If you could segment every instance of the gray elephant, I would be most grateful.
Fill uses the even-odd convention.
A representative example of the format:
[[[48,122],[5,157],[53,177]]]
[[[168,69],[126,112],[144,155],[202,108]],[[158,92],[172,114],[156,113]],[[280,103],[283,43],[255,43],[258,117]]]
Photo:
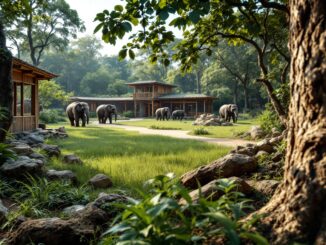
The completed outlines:
[[[237,122],[238,114],[238,108],[236,104],[224,104],[226,105],[222,105],[219,110],[220,117],[226,121],[226,122],[230,122],[232,117],[233,122],[235,123]]]
[[[79,127],[79,121],[81,118],[82,122],[82,126],[85,127],[87,122],[88,125],[89,121],[89,107],[87,103],[83,102],[73,102],[67,106],[66,111],[66,112],[71,124],[71,126],[74,126]]]
[[[100,124],[105,124],[108,118],[109,118],[110,125],[111,123],[112,125],[112,114],[116,115],[115,116],[115,122],[117,119],[117,110],[115,105],[109,104],[101,104],[103,105],[99,105],[96,110],[96,113]]]
[[[172,119],[174,120],[178,120],[182,121],[185,115],[185,114],[184,110],[174,110],[172,113]]]
[[[163,108],[158,108],[155,112],[156,120],[162,120],[162,118],[164,122],[165,118],[167,120],[169,120],[171,115],[170,112],[170,111],[169,107],[161,107]]]

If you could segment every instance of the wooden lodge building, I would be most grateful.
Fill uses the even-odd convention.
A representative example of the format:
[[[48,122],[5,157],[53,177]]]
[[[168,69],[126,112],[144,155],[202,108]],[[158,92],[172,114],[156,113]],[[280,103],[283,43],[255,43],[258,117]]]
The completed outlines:
[[[185,111],[187,117],[194,117],[199,114],[212,112],[212,104],[214,97],[208,96],[201,94],[176,94],[172,92],[175,85],[154,81],[140,81],[126,84],[134,89],[132,97],[105,98],[95,97],[71,97],[71,101],[76,101],[87,102],[90,107],[90,111],[96,111],[97,106],[101,104],[112,104],[116,105],[119,114],[128,111],[133,111],[135,117],[153,117],[157,108],[164,107],[169,107],[171,111],[178,109],[181,109]]]
[[[13,122],[10,130],[13,132],[18,132],[32,130],[38,128],[39,118],[39,110],[38,85],[40,80],[49,80],[58,76],[42,69],[36,67],[16,58],[13,58],[12,65],[13,96],[14,97],[12,112],[13,110]]]

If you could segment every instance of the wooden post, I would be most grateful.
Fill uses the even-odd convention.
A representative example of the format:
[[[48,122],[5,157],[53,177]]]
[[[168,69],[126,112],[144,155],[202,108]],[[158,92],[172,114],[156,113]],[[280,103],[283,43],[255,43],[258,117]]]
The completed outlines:
[[[154,100],[152,100],[152,118],[154,115]]]
[[[206,113],[206,100],[202,101],[204,102],[204,113]]]
[[[127,102],[126,101],[124,102],[125,108],[125,113],[127,110]]]
[[[195,112],[195,116],[197,116],[198,109],[198,105],[197,104],[198,104],[196,100],[196,105],[195,109],[196,108]]]
[[[134,101],[134,117],[137,117],[137,103],[138,102]]]
[[[183,109],[185,112],[185,102],[183,100]]]

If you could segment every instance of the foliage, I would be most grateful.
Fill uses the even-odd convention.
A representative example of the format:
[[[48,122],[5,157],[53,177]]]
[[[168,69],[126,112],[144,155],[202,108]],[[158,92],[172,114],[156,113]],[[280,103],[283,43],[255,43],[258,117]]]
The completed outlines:
[[[126,85],[127,81],[119,80],[118,80],[113,83],[114,84],[109,84],[107,90],[109,95],[118,96],[120,96],[128,93],[128,87]]]
[[[135,132],[131,132],[110,127],[101,127],[93,125],[88,125],[87,128],[76,128],[65,124],[65,128],[69,136],[66,140],[58,140],[50,139],[49,144],[59,145],[62,150],[62,154],[77,154],[83,161],[83,165],[70,165],[64,164],[58,159],[52,158],[49,164],[49,168],[60,170],[72,170],[76,175],[80,183],[85,183],[97,173],[104,173],[111,177],[115,187],[132,190],[135,188],[141,188],[144,181],[162,173],[173,172],[179,176],[186,172],[199,166],[210,162],[225,155],[230,149],[229,147],[207,144],[193,140],[185,140],[155,135],[145,135]],[[57,127],[57,124],[50,127]]]
[[[39,115],[40,122],[45,123],[55,123],[62,122],[66,121],[66,118],[64,114],[63,110],[59,109],[45,109],[40,112],[40,117]]]
[[[236,191],[236,185],[232,182],[225,179],[220,179],[217,186],[224,194],[218,201],[208,201],[201,197],[198,202],[193,202],[187,190],[178,183],[176,183],[172,174],[158,176],[148,181],[149,193],[142,193],[142,200],[131,200],[132,204],[120,205],[125,209],[117,220],[115,225],[107,231],[107,234],[116,237],[116,244],[126,244],[130,243],[137,244],[201,244],[205,241],[219,238],[225,240],[232,244],[239,244],[243,241],[251,241],[257,244],[268,244],[265,238],[255,232],[250,231],[251,226],[258,218],[242,223],[239,219],[245,215],[245,211],[250,209],[249,200],[245,199],[242,194]],[[183,206],[178,199],[181,198],[186,202]]]
[[[13,151],[8,147],[10,146],[4,143],[0,143],[0,165],[2,165],[6,160],[10,159],[14,159],[16,155],[14,151]]]
[[[126,111],[122,113],[123,116],[129,118],[133,118],[134,116],[134,112],[132,111]]]
[[[202,127],[198,127],[198,128],[193,129],[193,134],[196,135],[209,135],[210,134],[206,129]]]
[[[27,204],[33,206],[38,209],[42,210],[43,209],[54,210],[77,204],[86,204],[89,202],[89,198],[87,194],[88,189],[86,186],[76,187],[72,187],[69,182],[49,181],[45,178],[35,177],[29,176],[29,183],[21,182],[21,186],[14,196],[15,199],[20,202],[21,206]]]
[[[61,86],[59,84],[52,80],[44,80],[46,81],[41,81],[39,85],[39,96],[40,104],[42,107],[44,109],[55,106],[64,106],[67,104],[70,97],[73,96],[73,93],[69,93],[65,92]]]
[[[277,115],[274,110],[271,109],[271,105],[269,104],[267,104],[266,108],[258,118],[260,123],[261,127],[265,133],[271,133],[273,128],[275,128],[279,130],[279,131],[283,131],[284,130],[284,126],[281,123],[278,116]]]
[[[153,125],[149,126],[150,129],[165,130],[180,130],[181,128],[168,127],[162,126]]]
[[[0,182],[0,198],[4,198],[8,197],[13,194],[16,190],[12,185],[10,181],[2,176],[1,175]]]
[[[14,39],[19,56],[21,51],[29,55],[31,60],[34,65],[39,65],[44,51],[51,47],[57,50],[63,50],[69,42],[69,37],[76,37],[77,31],[83,31],[85,28],[82,22],[79,18],[77,11],[71,9],[65,0],[51,0],[47,1],[39,0],[34,1],[24,1],[30,11],[17,18],[14,22],[9,22],[7,33],[13,41]]]

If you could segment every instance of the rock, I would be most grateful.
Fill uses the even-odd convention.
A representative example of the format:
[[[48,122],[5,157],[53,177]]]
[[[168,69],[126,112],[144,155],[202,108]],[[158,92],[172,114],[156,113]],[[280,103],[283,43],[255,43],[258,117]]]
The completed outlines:
[[[63,158],[63,162],[69,164],[82,164],[82,163],[81,159],[73,154],[68,154],[70,155],[65,155]]]
[[[66,207],[63,211],[63,213],[68,216],[71,216],[76,214],[80,212],[85,209],[85,206],[83,205],[72,205],[74,206]]]
[[[2,224],[6,219],[7,213],[8,215],[8,210],[3,204],[1,198],[0,201],[0,224]]]
[[[272,161],[275,162],[279,162],[284,156],[284,154],[280,152],[279,152],[275,153],[276,154],[272,157]]]
[[[281,133],[278,129],[274,127],[274,128],[271,129],[272,135],[272,137],[276,137],[281,135]]]
[[[24,222],[14,231],[10,234],[7,240],[8,244],[22,245],[27,244],[45,244],[56,245],[69,244],[84,245],[90,244],[91,241],[94,240],[95,235],[94,224],[81,223],[78,219],[63,220],[58,218],[42,218],[44,219],[28,220]]]
[[[46,124],[42,123],[39,123],[38,126],[38,128],[45,130],[46,128]]]
[[[19,155],[28,155],[33,153],[33,152],[32,148],[29,145],[21,143],[17,145],[16,145],[12,148],[11,149],[16,153]]]
[[[57,145],[53,145],[43,144],[41,147],[47,155],[47,156],[51,157],[56,156],[54,157],[59,157],[61,153],[61,152],[58,146]]]
[[[260,128],[262,127],[257,126],[253,126],[250,131],[250,134],[251,138],[255,140],[255,139],[259,139],[263,137],[264,135],[264,133],[262,129]]]
[[[258,158],[264,157],[269,155],[271,155],[267,152],[262,150],[260,151],[255,155],[257,159]]]
[[[256,149],[253,147],[248,147],[246,148],[245,148],[238,150],[237,151],[238,154],[241,154],[250,156],[254,156],[256,153]]]
[[[261,180],[257,181],[251,180],[246,182],[252,187],[252,188],[261,193],[268,196],[272,196],[274,193],[274,192],[278,186],[280,182],[275,180]]]
[[[28,175],[42,175],[43,173],[43,169],[44,163],[40,160],[36,159],[32,159],[26,156],[19,156],[16,160],[11,159],[7,160],[0,168],[1,173],[6,176],[9,177],[17,179],[25,178]]]
[[[275,151],[273,146],[274,145],[270,144],[269,140],[265,139],[266,140],[263,140],[257,143],[256,146],[259,152],[260,151],[264,151],[269,153],[273,153]]]
[[[229,122],[225,122],[221,123],[221,126],[233,126],[233,123]]]
[[[34,133],[33,133],[26,135],[24,138],[24,139],[28,144],[32,145],[36,144],[40,144],[44,143],[44,137],[42,135]]]
[[[274,146],[278,144],[283,140],[284,136],[283,133],[282,135],[275,137],[271,138],[269,141],[270,144]]]
[[[219,178],[225,178],[235,176],[240,176],[246,173],[249,173],[253,171],[257,168],[256,158],[240,154],[229,154],[224,157],[217,160],[207,165],[198,168],[185,174],[181,177],[181,181],[183,185],[189,188],[193,189],[197,188],[197,180],[202,186],[213,180]]]
[[[105,188],[112,187],[113,184],[112,183],[111,179],[107,176],[103,174],[97,174],[89,180],[89,182],[93,187],[98,188]]]
[[[49,180],[60,180],[71,181],[73,183],[77,183],[77,178],[75,174],[72,171],[68,170],[63,170],[59,171],[51,169],[47,171],[46,175]]]
[[[41,161],[45,162],[46,161],[46,157],[43,155],[39,153],[35,152],[29,155],[29,157],[33,159],[43,160]]]
[[[60,128],[56,129],[57,132],[66,134],[66,132],[65,127],[58,127]]]
[[[197,202],[199,198],[200,192],[202,196],[203,197],[207,198],[212,201],[216,200],[221,197],[224,193],[220,190],[217,187],[219,180],[214,180],[201,187],[200,191],[197,189],[190,192],[189,194],[192,200],[192,201]],[[226,179],[234,182],[237,186],[236,191],[238,191],[246,195],[246,194],[250,194],[252,192],[252,188],[242,179],[237,177],[231,177]],[[182,199],[180,201],[181,204],[186,204],[186,200]]]
[[[219,117],[213,114],[200,114],[202,115],[198,116],[196,120],[192,123],[193,125],[210,126],[221,126],[222,121],[219,118]]]

